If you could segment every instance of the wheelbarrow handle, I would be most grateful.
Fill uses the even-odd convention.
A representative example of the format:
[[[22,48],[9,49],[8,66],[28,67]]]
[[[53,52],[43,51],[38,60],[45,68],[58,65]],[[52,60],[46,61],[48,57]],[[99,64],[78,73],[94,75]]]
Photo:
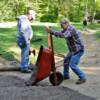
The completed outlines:
[[[52,35],[50,34],[48,34],[48,48],[52,50],[53,54],[54,54],[53,42]]]

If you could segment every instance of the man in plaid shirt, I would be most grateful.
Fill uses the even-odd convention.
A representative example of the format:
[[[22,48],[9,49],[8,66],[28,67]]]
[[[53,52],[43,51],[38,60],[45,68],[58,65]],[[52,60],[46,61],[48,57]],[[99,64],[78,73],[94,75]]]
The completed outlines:
[[[51,34],[56,36],[57,37],[64,38],[66,41],[69,51],[70,52],[66,55],[68,56],[65,56],[64,61],[64,79],[70,79],[69,70],[69,68],[70,66],[73,71],[79,78],[76,83],[77,84],[81,84],[86,82],[86,76],[84,72],[77,66],[80,60],[80,59],[84,52],[84,46],[81,38],[80,37],[80,32],[76,30],[76,28],[74,26],[70,25],[68,20],[66,19],[62,19],[60,22],[61,28],[64,29],[60,31],[56,31],[51,29],[47,26],[46,27],[46,31]]]

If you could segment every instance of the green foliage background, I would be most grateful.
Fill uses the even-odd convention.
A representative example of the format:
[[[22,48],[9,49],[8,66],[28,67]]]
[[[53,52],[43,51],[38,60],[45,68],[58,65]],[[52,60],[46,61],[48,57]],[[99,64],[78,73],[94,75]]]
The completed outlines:
[[[23,14],[30,8],[34,9],[37,13],[37,17],[36,17],[38,21],[45,22],[57,22],[60,18],[65,17],[69,18],[72,21],[78,21],[78,22],[82,20],[85,13],[86,9],[88,10],[88,17],[90,18],[94,16],[95,13],[95,19],[100,19],[100,0],[0,0],[0,21],[11,21],[15,20],[16,16],[19,16],[17,15]]]

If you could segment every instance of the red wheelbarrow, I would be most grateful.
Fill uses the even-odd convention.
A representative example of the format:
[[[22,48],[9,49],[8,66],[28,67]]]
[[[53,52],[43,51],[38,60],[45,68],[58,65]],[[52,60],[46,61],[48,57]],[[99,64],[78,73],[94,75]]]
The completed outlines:
[[[54,55],[53,44],[52,35],[50,34],[48,34],[48,48],[46,48],[42,46],[41,45],[40,49],[36,63],[34,67],[33,72],[30,78],[26,83],[27,86],[36,85],[36,83],[48,77],[49,77],[49,80],[53,86],[56,86],[61,84],[63,80],[63,76],[60,72],[56,71],[55,62]]]

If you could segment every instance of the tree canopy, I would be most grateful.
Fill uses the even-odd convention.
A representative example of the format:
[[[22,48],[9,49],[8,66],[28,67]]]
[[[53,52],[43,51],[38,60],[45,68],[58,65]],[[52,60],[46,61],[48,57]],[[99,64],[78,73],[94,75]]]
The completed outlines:
[[[38,21],[47,22],[55,22],[59,20],[60,18],[65,17],[69,18],[72,21],[81,21],[86,14],[90,21],[94,19],[94,18],[96,19],[100,19],[100,0],[0,0],[0,21],[6,21],[11,20],[11,21],[15,20],[16,16],[21,15],[19,14],[24,14],[29,8],[34,9],[37,13],[37,19]]]

